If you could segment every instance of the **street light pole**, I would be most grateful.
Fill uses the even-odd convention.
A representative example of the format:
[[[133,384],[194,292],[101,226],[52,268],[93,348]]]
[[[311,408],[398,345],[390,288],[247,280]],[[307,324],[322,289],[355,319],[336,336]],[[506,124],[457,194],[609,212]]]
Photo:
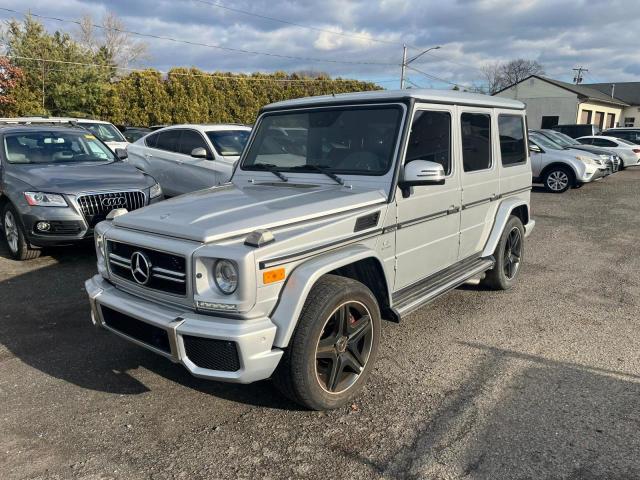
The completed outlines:
[[[427,49],[407,60],[407,47],[405,43],[403,46],[403,59],[401,69],[400,89],[404,89],[406,72],[406,69],[408,65],[430,51],[440,49],[440,46],[435,46]]]

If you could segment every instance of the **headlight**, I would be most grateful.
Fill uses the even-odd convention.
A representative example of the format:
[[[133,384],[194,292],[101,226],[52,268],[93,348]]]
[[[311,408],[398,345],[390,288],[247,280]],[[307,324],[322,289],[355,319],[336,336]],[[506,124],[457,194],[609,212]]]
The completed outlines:
[[[236,291],[238,284],[238,270],[236,264],[230,260],[221,259],[216,262],[213,268],[215,283],[222,293],[229,295]]]
[[[598,163],[593,159],[592,158],[580,155],[576,156],[575,158],[578,160],[583,162],[588,165],[598,165]]]
[[[162,195],[162,191],[161,187],[159,183],[157,183],[150,187],[150,199],[152,199]]]
[[[28,204],[32,206],[40,206],[63,207],[69,206],[63,196],[59,194],[39,192],[24,192],[24,195]]]

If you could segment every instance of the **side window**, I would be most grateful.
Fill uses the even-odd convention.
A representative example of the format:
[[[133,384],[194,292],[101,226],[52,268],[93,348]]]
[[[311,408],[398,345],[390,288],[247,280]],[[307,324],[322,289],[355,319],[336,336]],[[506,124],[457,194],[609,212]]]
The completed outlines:
[[[463,167],[465,172],[470,172],[482,170],[490,168],[492,163],[491,154],[491,118],[489,114],[471,113],[462,113],[461,118],[462,141],[463,153]]]
[[[145,142],[146,146],[154,148],[156,148],[157,141],[159,134],[160,133],[155,133],[146,137]]]
[[[159,132],[156,144],[156,148],[173,152],[178,152],[179,143],[179,139],[181,131],[182,130],[173,129],[162,132]]]
[[[405,164],[415,160],[426,160],[438,163],[442,165],[446,175],[451,174],[451,116],[448,112],[419,110],[414,115],[406,155]]]
[[[593,143],[593,139],[591,138],[579,138],[578,141],[583,144],[588,145],[592,145]]]
[[[502,166],[508,166],[525,163],[527,159],[527,155],[525,145],[525,131],[523,117],[515,115],[499,115],[498,120],[498,125],[500,141],[500,147],[502,162]]]
[[[596,138],[597,139],[593,139],[593,145],[601,147],[616,147],[617,145],[613,142],[609,140]]]
[[[186,155],[191,155],[192,150],[196,148],[204,148],[209,154],[209,149],[206,144],[201,134],[195,131],[191,130],[183,130],[180,142],[180,147],[179,152]]]

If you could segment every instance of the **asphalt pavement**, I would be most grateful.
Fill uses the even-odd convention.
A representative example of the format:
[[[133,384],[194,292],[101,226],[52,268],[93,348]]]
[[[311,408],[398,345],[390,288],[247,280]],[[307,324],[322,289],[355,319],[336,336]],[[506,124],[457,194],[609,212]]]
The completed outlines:
[[[640,255],[640,169],[628,170],[558,196],[536,189],[532,195],[532,210],[538,225],[526,245],[525,260],[517,286],[509,292],[491,292],[475,286],[460,287],[398,324],[384,324],[379,357],[367,387],[351,406],[327,413],[306,411],[283,399],[268,380],[250,385],[231,385],[192,378],[182,367],[92,326],[83,282],[95,272],[93,245],[51,250],[33,262],[10,261],[5,242],[0,240],[0,479],[13,479],[334,478],[515,479],[640,479]]]

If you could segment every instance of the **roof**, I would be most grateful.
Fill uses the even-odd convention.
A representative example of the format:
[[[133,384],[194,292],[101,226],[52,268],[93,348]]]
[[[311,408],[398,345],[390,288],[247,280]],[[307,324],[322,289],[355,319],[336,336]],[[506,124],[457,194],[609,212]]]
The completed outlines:
[[[79,127],[75,127],[72,125],[53,125],[49,124],[45,125],[39,124],[30,124],[8,123],[3,123],[0,119],[0,130],[3,132],[27,131],[42,130],[52,131],[50,130],[58,131],[56,130],[67,131],[71,130],[77,132]]]
[[[161,128],[164,130],[179,128],[187,128],[196,129],[202,131],[214,131],[243,130],[250,131],[252,128],[245,125],[239,124],[177,124],[164,127]],[[159,129],[154,131],[161,130]]]
[[[625,102],[617,98],[612,98],[610,94],[606,94],[599,90],[585,85],[577,85],[537,75],[530,75],[521,81],[504,88],[492,95],[495,95],[508,89],[517,84],[522,83],[531,78],[536,78],[547,82],[556,86],[572,92],[583,98],[595,101],[623,106],[629,106]]]
[[[613,82],[611,83],[595,83],[586,85],[589,87],[600,91],[610,96],[613,90],[614,97],[631,105],[640,105],[640,82]]]
[[[27,117],[14,117],[0,118],[0,122],[7,123],[46,123],[50,124],[59,123],[69,123],[73,122],[78,123],[91,123],[110,124],[110,122],[85,118],[61,117],[33,116],[29,116]]]
[[[443,104],[454,104],[523,110],[526,106],[521,102],[516,100],[479,94],[448,90],[418,89],[409,89],[405,90],[382,90],[308,97],[277,102],[265,106],[262,110],[270,110],[332,104],[392,102],[414,100],[425,102]]]

